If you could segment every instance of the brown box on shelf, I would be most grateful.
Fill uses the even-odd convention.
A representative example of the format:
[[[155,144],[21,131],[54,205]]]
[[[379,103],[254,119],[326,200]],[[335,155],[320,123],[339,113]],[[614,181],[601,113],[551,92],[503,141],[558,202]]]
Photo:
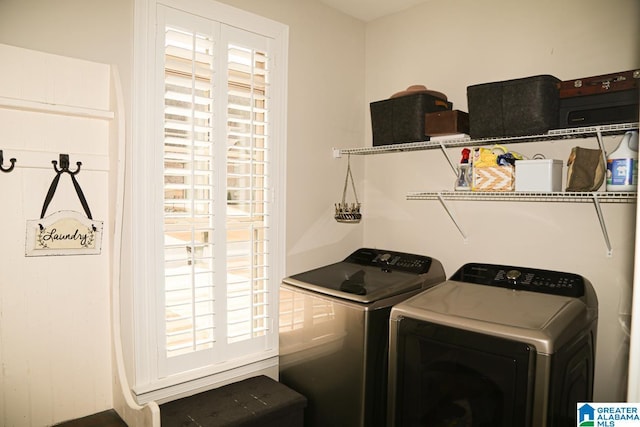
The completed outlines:
[[[443,111],[428,113],[425,114],[425,135],[430,137],[437,136],[459,134],[469,134],[469,118],[468,113],[458,110],[451,110],[447,111]]]
[[[586,77],[570,80],[558,82],[559,94],[560,99],[580,96],[584,96],[623,91],[627,91],[640,88],[640,70],[629,70],[610,74]]]

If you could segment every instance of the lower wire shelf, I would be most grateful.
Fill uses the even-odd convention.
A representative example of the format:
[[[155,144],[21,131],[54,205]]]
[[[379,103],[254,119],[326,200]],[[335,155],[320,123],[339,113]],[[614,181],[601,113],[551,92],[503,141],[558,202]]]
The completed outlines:
[[[440,191],[438,192],[412,192],[407,194],[407,200],[437,200],[441,197],[447,200],[486,201],[502,201],[553,202],[576,203],[588,203],[596,199],[603,203],[635,203],[637,196],[637,192],[487,192],[465,191]]]
[[[637,199],[637,192],[485,192],[463,191],[441,191],[437,192],[412,192],[407,194],[406,200],[438,200],[454,223],[466,242],[467,237],[446,201],[497,201],[520,202],[551,202],[574,203],[593,203],[597,214],[607,249],[607,255],[612,257],[612,249],[600,203],[635,203]]]

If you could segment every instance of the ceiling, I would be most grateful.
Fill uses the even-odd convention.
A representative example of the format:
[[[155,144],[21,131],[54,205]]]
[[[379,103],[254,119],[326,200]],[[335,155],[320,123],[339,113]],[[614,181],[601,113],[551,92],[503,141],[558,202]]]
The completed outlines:
[[[356,18],[366,22],[391,14],[404,10],[418,4],[424,3],[429,0],[320,0],[321,2]]]

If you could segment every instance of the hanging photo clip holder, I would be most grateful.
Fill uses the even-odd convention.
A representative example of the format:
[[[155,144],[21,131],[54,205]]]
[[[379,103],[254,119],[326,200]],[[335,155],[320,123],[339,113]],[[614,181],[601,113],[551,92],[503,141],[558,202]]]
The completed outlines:
[[[96,255],[101,253],[103,222],[94,220],[83,192],[75,176],[80,170],[81,162],[76,163],[78,167],[74,172],[69,170],[69,157],[65,154],[60,154],[60,170],[57,166],[57,161],[52,161],[56,174],[50,186],[43,205],[40,218],[35,220],[27,220],[26,243],[25,256]],[[57,188],[60,178],[63,173],[69,174],[78,197],[84,210],[85,215],[79,212],[70,210],[62,210],[45,217],[47,209],[52,200]]]

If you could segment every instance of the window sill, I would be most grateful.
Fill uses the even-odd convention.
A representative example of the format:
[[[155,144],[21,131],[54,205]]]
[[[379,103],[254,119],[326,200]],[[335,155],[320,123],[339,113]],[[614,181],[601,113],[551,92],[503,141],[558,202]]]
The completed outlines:
[[[276,355],[267,359],[233,368],[220,372],[220,366],[203,368],[182,374],[164,378],[152,383],[134,387],[133,390],[138,404],[143,405],[149,402],[154,401],[160,404],[219,387],[254,376],[263,374],[277,380],[278,376],[278,356]]]

